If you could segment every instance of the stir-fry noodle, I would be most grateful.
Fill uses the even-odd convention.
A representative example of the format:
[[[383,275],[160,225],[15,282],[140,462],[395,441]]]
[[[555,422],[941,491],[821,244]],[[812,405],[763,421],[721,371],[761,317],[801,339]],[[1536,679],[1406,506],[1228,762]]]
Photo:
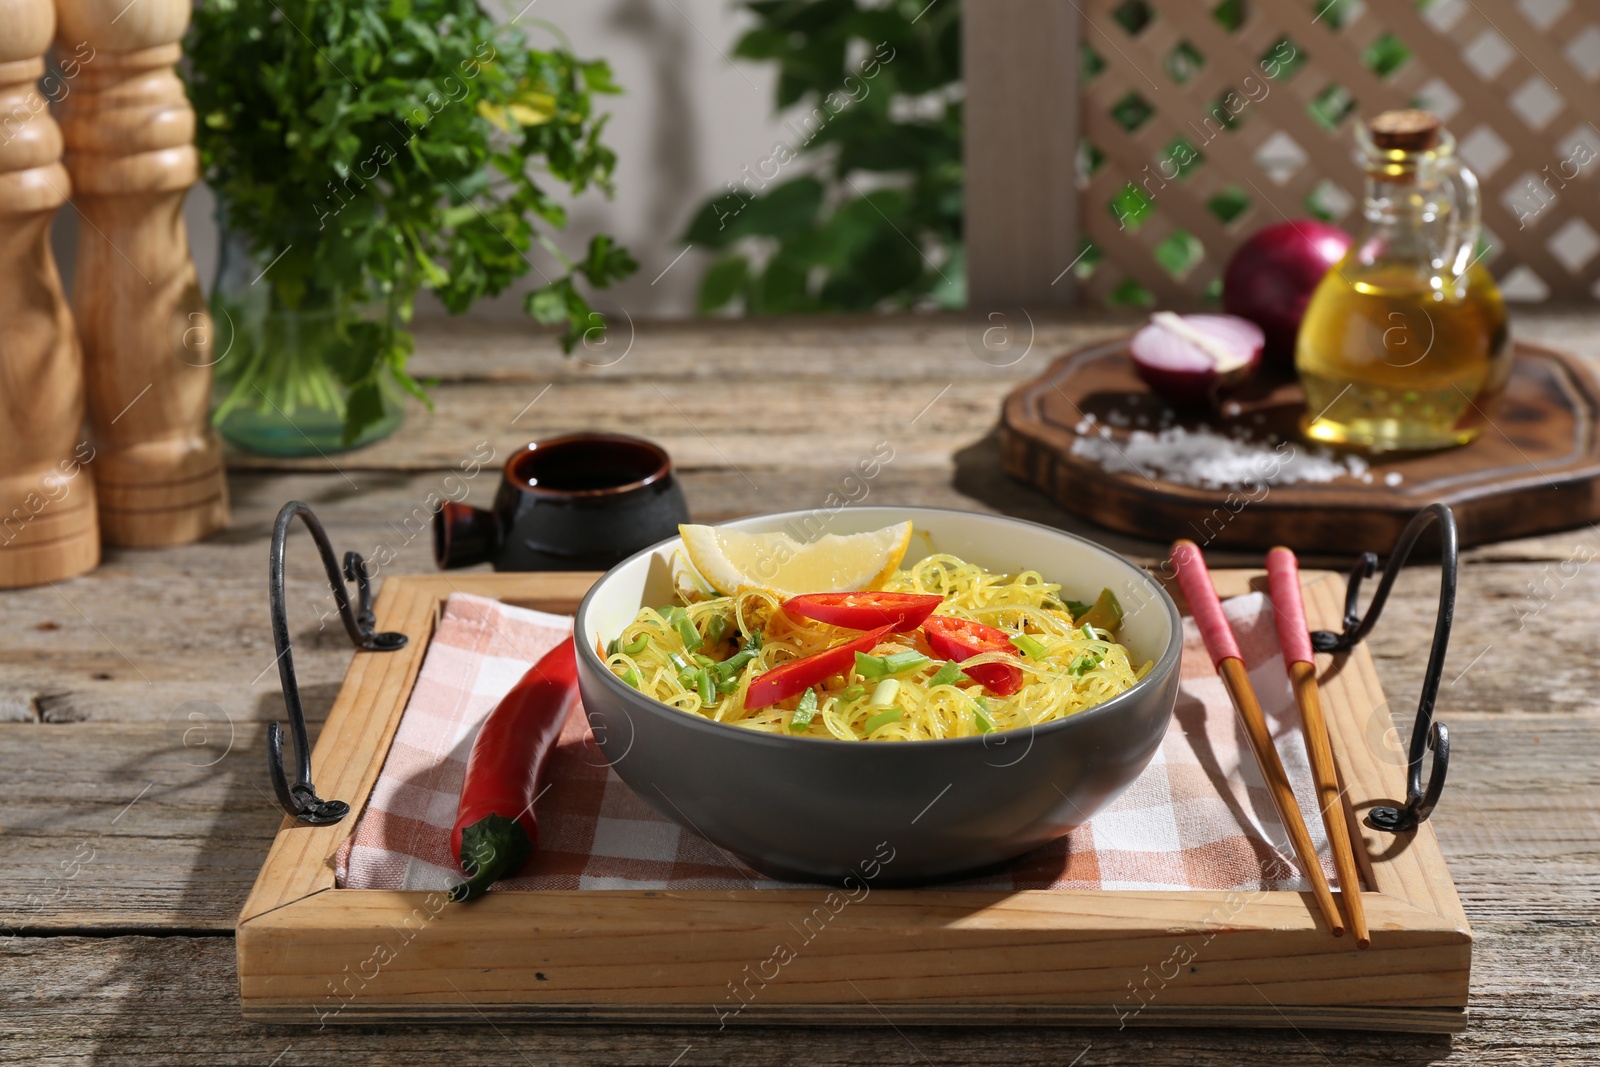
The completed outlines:
[[[966,737],[1061,719],[1101,703],[1129,689],[1152,665],[1132,665],[1127,649],[1114,640],[1115,623],[1088,624],[1089,606],[1062,599],[1060,587],[1033,571],[998,575],[949,555],[933,555],[892,576],[883,591],[942,595],[936,615],[980,623],[1004,632],[1013,647],[985,651],[955,663],[936,654],[922,629],[884,635],[866,658],[800,693],[766,707],[746,709],[746,695],[753,680],[780,665],[826,651],[862,635],[860,631],[787,615],[780,595],[756,589],[659,608],[645,608],[604,651],[609,669],[645,694],[688,713],[765,732],[849,740],[919,740]],[[1000,662],[1021,671],[1021,687],[1004,696],[971,678],[965,669]]]

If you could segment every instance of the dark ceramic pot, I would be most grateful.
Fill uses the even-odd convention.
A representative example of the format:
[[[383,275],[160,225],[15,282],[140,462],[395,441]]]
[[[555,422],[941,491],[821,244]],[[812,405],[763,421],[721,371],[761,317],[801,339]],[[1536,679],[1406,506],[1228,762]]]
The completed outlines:
[[[489,562],[498,571],[605,570],[644,548],[675,535],[679,524],[689,521],[687,507],[667,452],[649,441],[621,434],[581,433],[535,442],[508,458],[492,511],[448,501],[434,517],[434,546],[437,565],[443,570]]]
[[[1071,832],[1117,796],[1145,770],[1166,732],[1178,691],[1182,633],[1178,609],[1159,584],[1140,567],[1095,543],[1048,527],[999,516],[920,508],[850,507],[829,517],[827,532],[848,534],[912,519],[917,534],[907,558],[914,560],[937,548],[1002,573],[1035,568],[1074,599],[1093,600],[1103,586],[1115,590],[1127,611],[1119,636],[1138,662],[1150,659],[1154,666],[1132,689],[1095,708],[1035,727],[950,740],[876,743],[775,735],[719,723],[658,703],[614,677],[596,651],[633,619],[641,605],[665,603],[671,599],[670,561],[677,539],[640,553],[612,570],[587,594],[576,616],[577,664],[583,703],[597,741],[617,774],[658,811],[764,872],[782,878],[842,882],[853,875],[882,885],[923,883],[990,869]],[[754,531],[802,528],[816,513],[798,512],[745,519],[729,525]]]

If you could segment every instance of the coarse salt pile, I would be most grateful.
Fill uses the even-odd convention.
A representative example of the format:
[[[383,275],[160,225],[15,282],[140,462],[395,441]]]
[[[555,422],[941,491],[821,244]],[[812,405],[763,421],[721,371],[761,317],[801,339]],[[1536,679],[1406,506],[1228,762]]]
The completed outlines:
[[[1356,455],[1339,455],[1322,446],[1251,439],[1241,430],[1237,436],[1227,436],[1204,427],[1192,430],[1173,425],[1154,433],[1135,429],[1119,441],[1107,425],[1096,426],[1091,416],[1074,427],[1080,436],[1072,445],[1071,453],[1092,460],[1111,473],[1129,473],[1195,487],[1217,489],[1302,482],[1328,482],[1344,476],[1370,483],[1369,463]]]

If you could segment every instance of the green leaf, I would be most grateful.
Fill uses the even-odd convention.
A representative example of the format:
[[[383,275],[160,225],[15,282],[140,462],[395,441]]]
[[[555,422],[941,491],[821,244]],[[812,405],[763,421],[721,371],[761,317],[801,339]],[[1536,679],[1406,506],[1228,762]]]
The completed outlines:
[[[730,193],[707,202],[694,217],[682,239],[689,243],[715,249],[726,247],[742,234],[736,227],[737,221],[749,201],[736,194]]]
[[[525,311],[542,325],[556,325],[565,324],[567,317],[567,306],[565,292],[553,285],[529,293],[525,298]]]
[[[353,443],[365,428],[380,421],[384,413],[383,397],[378,385],[374,380],[358,384],[349,394],[346,400],[346,419],[343,430],[344,443],[348,445]]]
[[[808,272],[805,264],[781,254],[774,257],[762,273],[754,288],[752,296],[755,307],[763,314],[779,314],[803,312],[815,309],[816,305],[808,293]]]
[[[756,235],[782,238],[798,233],[811,224],[820,208],[824,192],[822,185],[816,178],[806,176],[775,186],[764,195],[750,201],[738,218],[736,225],[739,236]]]
[[[750,59],[768,59],[779,58],[786,54],[790,47],[789,36],[777,30],[765,27],[758,27],[747,32],[736,44],[732,53],[735,57]]]
[[[592,237],[585,259],[575,267],[590,283],[598,288],[608,287],[612,281],[627,277],[636,271],[638,264],[627,249],[617,244],[611,237],[602,234]]]
[[[959,307],[965,303],[965,264],[961,254],[962,164],[960,81],[960,4],[908,0],[863,6],[855,0],[750,0],[742,5],[755,19],[736,47],[741,58],[765,60],[776,74],[775,106],[787,118],[785,143],[747,166],[696,213],[686,239],[726,253],[707,268],[700,305],[704,312],[727,307],[735,298],[737,257],[754,276],[744,282],[747,312],[758,314],[928,305]],[[869,189],[852,174],[872,173]]]
[[[697,309],[700,314],[706,314],[722,309],[743,292],[749,281],[749,264],[742,255],[732,254],[718,259],[703,277],[698,296]]]
[[[601,139],[607,117],[595,111],[595,97],[619,91],[604,60],[580,60],[563,47],[534,50],[515,27],[502,27],[473,0],[346,0],[334,6],[262,0],[201,0],[191,19],[183,74],[198,115],[196,146],[229,232],[241,238],[267,272],[255,291],[271,311],[294,309],[330,316],[338,325],[339,344],[276,346],[231,360],[286,401],[342,406],[351,435],[378,410],[375,390],[392,388],[385,378],[417,396],[426,389],[404,372],[412,345],[406,328],[419,289],[432,287],[450,312],[464,313],[480,298],[501,292],[532,269],[527,253],[567,219],[564,200],[592,186],[609,191],[616,157]],[[564,345],[581,336],[591,314],[579,285],[603,287],[637,269],[632,256],[603,234],[565,274],[555,270],[524,304],[540,322],[565,326]],[[374,307],[384,307],[399,329],[369,329],[359,321]],[[329,389],[333,380],[357,390],[345,405]],[[241,379],[227,384],[237,405]]]
[[[623,93],[623,89],[615,81],[609,64],[604,60],[592,60],[579,65],[586,86],[590,92],[614,95]]]

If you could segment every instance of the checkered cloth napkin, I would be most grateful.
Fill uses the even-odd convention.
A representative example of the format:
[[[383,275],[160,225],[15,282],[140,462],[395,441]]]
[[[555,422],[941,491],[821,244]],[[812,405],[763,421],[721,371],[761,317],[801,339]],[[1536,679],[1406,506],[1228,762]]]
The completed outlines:
[[[1169,731],[1147,770],[1120,798],[1071,835],[1021,858],[1005,873],[957,884],[974,889],[1308,890],[1236,713],[1190,619],[1185,620],[1181,691]],[[336,856],[337,884],[345,888],[433,890],[449,887],[461,878],[449,852],[449,835],[472,741],[488,713],[533,663],[570,633],[573,620],[459,593],[450,596],[378,781],[355,831]],[[792,888],[745,868],[703,838],[656,813],[611,771],[577,709],[566,724],[536,808],[541,833],[536,856],[520,876],[497,883],[496,890]],[[1258,593],[1224,602],[1303,811],[1318,811],[1298,717],[1276,640],[1270,604]],[[1312,815],[1310,829],[1331,885],[1337,884],[1321,821]]]

